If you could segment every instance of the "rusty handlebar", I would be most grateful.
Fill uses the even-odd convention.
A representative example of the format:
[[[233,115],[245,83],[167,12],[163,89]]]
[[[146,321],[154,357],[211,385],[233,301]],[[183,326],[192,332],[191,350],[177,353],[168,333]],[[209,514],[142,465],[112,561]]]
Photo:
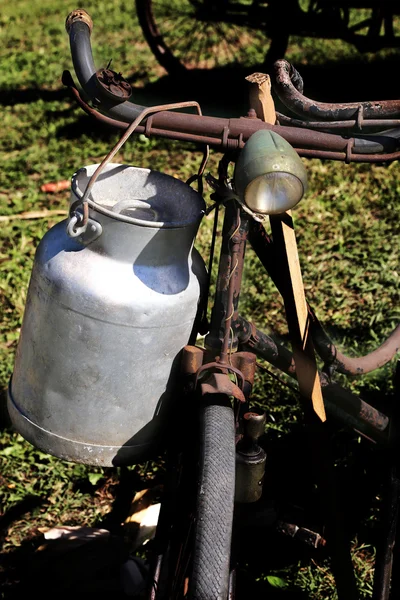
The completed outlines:
[[[240,149],[251,135],[260,129],[270,129],[277,132],[295,148],[300,156],[350,162],[382,162],[400,159],[400,145],[395,135],[388,133],[369,136],[355,136],[350,137],[327,132],[314,130],[302,122],[302,126],[271,125],[251,116],[233,119],[164,111],[148,117],[144,123],[136,129],[138,133],[184,141],[207,144],[221,151]],[[93,26],[91,18],[84,10],[79,9],[72,12],[67,18],[66,27],[69,34],[71,51],[74,69],[83,93],[78,90],[68,72],[64,74],[63,82],[70,87],[75,98],[85,111],[103,123],[125,129],[145,109],[130,100],[132,91],[128,83],[120,76],[108,69],[97,70],[93,60],[90,37]]]
[[[360,123],[364,120],[374,119],[378,122],[382,119],[400,119],[400,100],[392,100],[340,103],[327,103],[317,102],[306,97],[303,93],[303,83],[297,71],[288,61],[282,59],[275,62],[274,67],[275,76],[274,81],[274,88],[279,98],[292,112],[301,117],[308,119],[312,118],[321,121],[347,121],[352,120]]]

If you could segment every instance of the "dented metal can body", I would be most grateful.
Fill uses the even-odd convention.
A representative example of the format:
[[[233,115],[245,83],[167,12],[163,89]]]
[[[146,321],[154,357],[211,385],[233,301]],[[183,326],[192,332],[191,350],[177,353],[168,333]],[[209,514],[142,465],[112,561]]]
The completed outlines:
[[[37,249],[9,395],[9,413],[16,428],[29,441],[45,451],[67,460],[98,465],[132,464],[145,459],[154,451],[168,426],[168,416],[173,397],[180,352],[190,337],[197,311],[205,268],[201,257],[193,248],[193,243],[204,208],[202,197],[180,181],[157,172],[120,165],[110,165],[93,188],[88,228],[79,238],[71,238],[67,232],[67,221],[60,223],[47,232]],[[73,196],[80,197],[96,165],[78,171],[73,180]]]

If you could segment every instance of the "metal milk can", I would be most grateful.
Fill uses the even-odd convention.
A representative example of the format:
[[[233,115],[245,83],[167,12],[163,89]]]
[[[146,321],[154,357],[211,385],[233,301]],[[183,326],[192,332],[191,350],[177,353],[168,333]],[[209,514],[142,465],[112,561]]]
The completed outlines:
[[[8,401],[9,412],[15,428],[29,441],[43,450],[66,460],[106,466],[138,462],[145,459],[157,445],[168,424],[168,411],[173,400],[175,375],[181,349],[189,340],[198,308],[201,284],[205,279],[205,266],[193,243],[205,206],[202,197],[185,183],[159,172],[124,165],[108,164],[93,187],[89,202],[89,221],[85,232],[76,237],[71,237],[71,222],[68,218],[48,231],[39,245],[35,258]],[[72,178],[72,203],[81,197],[97,165],[91,165],[78,171]]]

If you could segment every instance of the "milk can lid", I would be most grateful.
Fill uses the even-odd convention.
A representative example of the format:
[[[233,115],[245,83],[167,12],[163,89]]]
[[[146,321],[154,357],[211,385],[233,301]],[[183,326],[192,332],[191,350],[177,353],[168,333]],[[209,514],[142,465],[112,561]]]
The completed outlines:
[[[115,219],[144,226],[157,227],[184,227],[197,222],[205,212],[205,204],[201,195],[185,183],[173,177],[157,171],[120,164],[111,163],[106,166],[96,182],[88,199],[89,206],[97,211]],[[98,165],[89,165],[76,172],[72,178],[72,202],[82,197],[88,183]]]

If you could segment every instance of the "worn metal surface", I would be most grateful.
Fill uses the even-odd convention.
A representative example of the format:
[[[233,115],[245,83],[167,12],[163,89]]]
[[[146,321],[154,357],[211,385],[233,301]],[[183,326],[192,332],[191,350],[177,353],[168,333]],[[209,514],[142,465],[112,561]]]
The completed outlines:
[[[82,243],[68,236],[65,221],[52,228],[43,238],[36,255],[10,392],[9,408],[14,425],[31,442],[46,451],[68,460],[101,465],[131,463],[142,459],[159,441],[173,397],[175,374],[179,367],[181,349],[188,341],[196,314],[200,292],[200,282],[205,275],[204,263],[192,245],[204,208],[204,201],[195,191],[176,179],[150,170],[110,164],[94,187],[89,202],[92,218],[102,224],[103,233],[92,243]],[[72,201],[82,193],[96,165],[79,171],[73,178]]]
[[[221,360],[226,363],[228,351],[234,351],[238,348],[234,327],[231,331],[231,325],[236,320],[239,301],[247,236],[249,228],[250,217],[240,209],[236,203],[229,201],[226,206],[222,236],[222,241],[214,304],[212,311],[210,331],[205,340],[206,347],[211,349],[217,353],[221,353]]]
[[[256,354],[256,356],[261,357],[272,365],[295,378],[296,376],[296,369],[294,359],[291,351],[281,344],[279,344],[273,339],[262,331],[257,329],[254,324],[246,320],[239,314],[234,325],[235,331],[239,341],[239,348],[250,350]]]
[[[352,129],[361,131],[370,128],[385,128],[400,127],[400,119],[360,119],[336,121],[329,121],[325,122],[317,121],[304,121],[298,118],[294,118],[279,112],[276,112],[277,119],[281,125],[289,125],[294,127],[298,127],[318,130],[325,129],[329,130],[334,129]]]
[[[65,25],[67,33],[71,33],[70,32],[71,27],[74,22],[80,22],[85,23],[88,27],[91,34],[93,27],[93,22],[89,14],[83,9],[76,9],[71,12],[67,17]]]
[[[316,158],[348,162],[367,162],[378,163],[396,160],[400,158],[400,151],[382,152],[382,145],[377,141],[379,152],[360,153],[353,150],[355,139],[327,133],[315,132],[321,134],[316,137],[310,136],[311,130],[304,128],[304,124],[298,127],[269,126],[261,121],[250,117],[239,119],[225,119],[226,126],[210,127],[213,120],[224,121],[224,119],[209,117],[201,117],[204,125],[204,133],[198,128],[198,123],[194,123],[194,115],[183,115],[183,126],[187,128],[182,130],[182,124],[179,120],[179,131],[175,127],[176,123],[166,119],[166,113],[161,113],[155,124],[151,118],[146,120],[146,125],[137,125],[136,132],[145,135],[209,145],[221,151],[241,149],[249,137],[256,131],[263,128],[271,128],[287,140],[296,150],[300,156],[308,158]],[[107,116],[94,109],[85,102],[74,84],[68,71],[64,71],[63,78],[64,85],[68,86],[77,102],[85,112],[105,125],[127,130],[129,121],[124,121]],[[248,126],[244,119],[256,122],[256,126]],[[191,133],[191,129],[195,129],[197,133]],[[394,144],[389,139],[390,145]],[[324,138],[320,136],[332,136]]]
[[[400,117],[400,100],[372,101],[364,102],[342,103],[327,103],[317,102],[306,97],[296,88],[291,79],[292,67],[288,61],[282,59],[275,62],[274,67],[275,75],[274,84],[274,88],[280,100],[292,111],[296,114],[305,118],[330,121],[353,119],[360,115],[363,119],[368,118],[396,118]]]
[[[359,375],[367,373],[377,369],[381,367],[394,358],[400,349],[400,326],[399,324],[389,337],[376,349],[367,355],[360,357],[349,357],[340,352],[333,343],[325,332],[314,312],[310,310],[310,323],[311,333],[315,348],[320,357],[324,360],[331,369],[347,375]]]
[[[326,540],[318,533],[310,530],[303,527],[300,527],[294,524],[281,521],[277,521],[276,528],[278,532],[291,537],[303,542],[308,545],[316,549],[326,546]]]
[[[362,162],[386,162],[400,157],[400,152],[392,147],[394,141],[370,137],[368,139],[368,149],[363,148],[364,141],[339,135],[295,127],[288,127],[277,125],[270,125],[258,119],[244,117],[232,119],[162,112],[147,118],[145,126],[139,126],[136,132],[162,137],[208,144],[222,151],[242,148],[247,139],[256,131],[263,128],[276,131],[294,147],[301,156],[325,158],[336,160]],[[102,93],[95,81],[96,70],[93,59],[90,41],[90,26],[82,18],[70,19],[69,31],[72,59],[78,79],[87,97],[95,102],[105,116],[90,107],[79,95],[78,91],[72,87],[74,95],[86,112],[108,124],[126,128],[145,108],[128,101],[124,102],[112,101],[106,93]],[[392,109],[394,101],[387,102],[355,103],[358,112],[350,111],[353,119],[360,123],[367,118],[389,117],[393,113],[398,116],[399,100],[396,109]],[[332,119],[338,120],[334,109]]]
[[[104,69],[99,69],[96,74],[97,83],[101,88],[103,92],[109,95],[110,99],[122,102],[129,100],[132,94],[132,88],[128,81],[125,80],[122,75],[108,68]]]
[[[322,374],[321,379],[321,383],[323,387],[323,395],[327,410],[332,416],[337,418],[349,426],[368,436],[373,440],[388,444],[392,444],[395,441],[389,437],[389,424],[390,420],[388,416],[373,407],[349,391],[338,384],[329,382]]]
[[[204,367],[199,366],[199,371],[201,374],[201,370],[210,370],[213,365],[217,365],[220,371],[234,373],[240,379],[242,392],[240,396],[240,401],[243,401],[243,393],[246,400],[250,397],[254,381],[256,366],[256,358],[253,353],[244,351],[230,353],[227,364],[222,362],[218,356],[218,363],[214,363],[215,354],[215,350],[206,350],[203,357]]]
[[[256,328],[254,324],[248,321],[239,315],[235,322],[235,331],[240,344],[240,348],[247,349],[266,360],[271,364],[283,371],[295,377],[295,365],[292,353],[284,346],[275,342],[272,338]]]
[[[400,159],[400,151],[388,153],[380,153],[362,154],[353,152],[350,147],[349,151],[343,152],[337,152],[318,150],[313,150],[306,148],[295,147],[300,156],[308,158],[318,158],[322,160],[332,160],[345,162],[349,164],[353,162],[372,163],[385,163]],[[349,142],[354,141],[353,138],[349,138]]]
[[[264,433],[265,429],[266,417],[265,413],[260,414],[252,412],[246,412],[243,417],[243,437],[239,442],[237,446],[236,457],[236,474],[235,501],[242,503],[250,503],[258,501],[262,494],[262,487],[265,471],[266,459],[267,457],[265,451],[258,444],[258,440]]]
[[[262,493],[262,486],[265,472],[266,454],[264,450],[258,446],[258,451],[251,454],[238,449],[236,453],[236,471],[235,494],[235,502],[244,503],[250,503],[258,501],[261,497]]]
[[[265,431],[266,420],[266,416],[265,412],[259,413],[251,411],[244,414],[243,419],[245,431],[245,436],[254,444],[263,435]]]
[[[236,384],[232,382],[226,374],[216,372],[218,373],[210,373],[207,378],[200,384],[202,395],[211,394],[225,394],[233,397],[240,402],[245,402],[246,399],[242,390]]]
[[[195,346],[188,345],[183,348],[182,354],[181,367],[182,373],[186,375],[195,375],[202,365],[203,361],[204,354],[204,350],[200,348]]]
[[[237,352],[230,356],[230,361],[233,365],[235,367],[241,371],[244,377],[245,381],[249,383],[252,386],[254,382],[255,373],[256,369],[256,358],[254,353],[242,351],[241,352]]]
[[[236,213],[236,219],[232,221],[234,229],[229,238],[225,239],[227,243],[227,255],[221,249],[220,263],[224,267],[224,259],[227,259],[227,264],[228,270],[224,273],[222,268],[218,274],[222,276],[217,279],[217,287],[216,302],[222,299],[225,314],[224,319],[224,324],[223,341],[220,358],[221,362],[226,362],[228,359],[228,351],[233,349],[233,340],[231,340],[231,335],[232,331],[231,326],[235,313],[238,308],[243,269],[249,217],[242,211],[238,205],[234,205]],[[223,293],[227,291],[226,303],[224,303]],[[226,282],[226,275],[228,275],[228,279]]]

